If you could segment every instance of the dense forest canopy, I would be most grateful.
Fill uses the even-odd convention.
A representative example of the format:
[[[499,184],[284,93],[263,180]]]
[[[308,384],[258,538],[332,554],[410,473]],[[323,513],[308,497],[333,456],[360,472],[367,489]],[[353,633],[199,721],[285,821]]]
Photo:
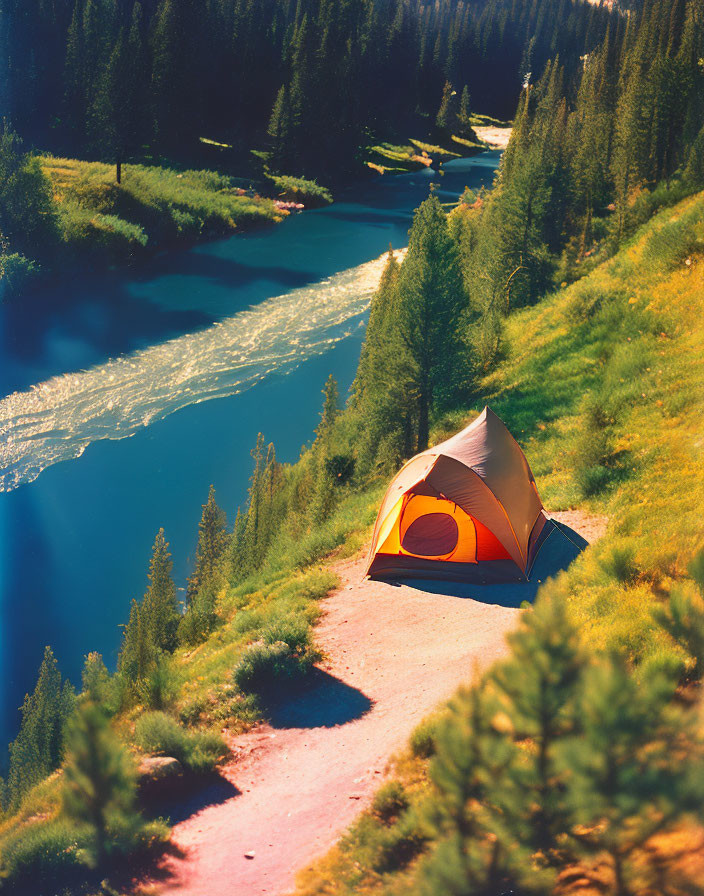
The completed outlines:
[[[460,92],[466,84],[476,110],[503,118],[512,118],[524,79],[540,74],[549,58],[559,56],[572,74],[583,56],[601,43],[609,26],[620,14],[580,0],[314,0],[96,0],[0,0],[0,111],[31,146],[86,158],[142,157],[150,153],[184,161],[193,157],[203,136],[243,149],[268,146],[279,169],[323,178],[351,170],[359,146],[373,133],[404,133],[419,116],[434,119],[447,80]]]

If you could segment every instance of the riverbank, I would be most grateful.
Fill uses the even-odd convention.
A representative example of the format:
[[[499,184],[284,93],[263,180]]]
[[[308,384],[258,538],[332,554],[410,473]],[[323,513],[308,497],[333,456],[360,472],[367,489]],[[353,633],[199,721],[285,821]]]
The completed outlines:
[[[44,289],[50,284],[63,285],[76,276],[134,267],[164,251],[187,247],[282,222],[292,214],[329,205],[334,201],[331,191],[315,181],[301,177],[272,174],[266,168],[261,176],[245,179],[208,169],[180,169],[163,165],[123,164],[118,185],[114,165],[42,154],[35,159],[51,200],[44,216],[50,220],[40,258],[12,254],[0,256],[0,303],[18,301],[37,287]],[[412,138],[404,147],[385,143],[367,148],[366,174],[402,174],[442,166],[446,162],[470,157],[494,147],[490,142],[452,136],[443,147]],[[339,184],[342,192],[354,186],[354,181]]]
[[[382,175],[390,175],[404,174],[442,165],[447,162],[461,158],[467,158],[478,153],[493,149],[505,149],[508,144],[512,128],[510,122],[505,122],[482,115],[473,115],[470,128],[464,135],[435,133],[434,138],[429,137],[423,140],[412,138],[406,143],[398,144],[387,142],[381,142],[367,146],[365,164],[368,169]]]
[[[251,182],[207,169],[194,170],[142,164],[123,164],[118,184],[114,165],[40,154],[37,176],[45,179],[50,202],[45,214],[52,220],[38,259],[12,255],[0,269],[0,301],[21,298],[31,286],[59,283],[79,272],[100,272],[137,264],[161,252],[278,223],[293,213],[333,202],[330,192],[310,179],[266,175],[255,189]]]

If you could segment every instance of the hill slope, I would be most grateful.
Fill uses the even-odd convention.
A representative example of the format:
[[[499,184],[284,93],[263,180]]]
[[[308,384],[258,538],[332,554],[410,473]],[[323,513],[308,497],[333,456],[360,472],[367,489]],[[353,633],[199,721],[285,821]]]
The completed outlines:
[[[549,508],[578,506],[611,518],[605,537],[575,561],[551,588],[553,596],[565,600],[589,648],[617,648],[637,666],[679,650],[653,621],[651,609],[664,603],[672,589],[688,578],[687,564],[704,543],[702,462],[704,451],[704,323],[701,312],[704,289],[704,193],[658,213],[616,256],[579,281],[508,320],[506,359],[485,384],[487,402],[500,414],[525,448],[545,503]],[[374,812],[366,812],[327,857],[300,876],[299,892],[307,896],[408,892],[414,879],[415,857],[431,846],[417,830],[428,791],[427,762],[416,738],[395,768],[405,792],[401,806],[387,821],[378,807],[389,801],[388,793],[379,794]],[[661,856],[682,848],[686,858],[673,877],[686,891],[703,871],[696,847],[698,835],[685,832],[657,844]],[[612,892],[608,866],[597,868],[594,892]],[[574,887],[587,887],[587,877],[576,875]],[[448,432],[461,424],[460,416],[446,422]],[[570,881],[565,877],[561,891],[569,892]]]

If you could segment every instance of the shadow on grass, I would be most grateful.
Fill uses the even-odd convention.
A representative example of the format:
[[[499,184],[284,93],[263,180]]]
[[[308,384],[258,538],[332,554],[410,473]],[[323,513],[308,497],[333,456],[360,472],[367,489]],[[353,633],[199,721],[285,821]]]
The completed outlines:
[[[275,696],[262,700],[267,718],[274,728],[300,728],[335,727],[358,719],[371,709],[372,701],[361,691],[344,683],[339,679],[315,666],[305,677],[280,685]]]
[[[220,773],[216,771],[205,775],[185,775],[156,782],[143,790],[140,801],[147,815],[152,818],[167,817],[172,825],[183,821],[205,808],[220,804],[240,794],[238,788]]]
[[[553,520],[553,529],[543,543],[534,562],[529,581],[494,584],[482,584],[420,579],[395,579],[395,583],[427,592],[472,599],[483,603],[518,609],[524,601],[532,602],[542,584],[549,578],[566,569],[586,547],[588,542],[576,532],[566,525]]]

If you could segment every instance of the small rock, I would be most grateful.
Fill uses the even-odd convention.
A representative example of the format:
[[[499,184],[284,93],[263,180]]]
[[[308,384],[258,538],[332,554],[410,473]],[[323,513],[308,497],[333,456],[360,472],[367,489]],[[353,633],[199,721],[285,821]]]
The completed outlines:
[[[180,762],[175,757],[153,756],[142,758],[138,768],[138,777],[143,781],[158,781],[177,776],[181,774],[183,770]]]
[[[254,859],[255,855],[255,851],[249,851],[244,854],[244,857],[249,860],[250,860]]]

